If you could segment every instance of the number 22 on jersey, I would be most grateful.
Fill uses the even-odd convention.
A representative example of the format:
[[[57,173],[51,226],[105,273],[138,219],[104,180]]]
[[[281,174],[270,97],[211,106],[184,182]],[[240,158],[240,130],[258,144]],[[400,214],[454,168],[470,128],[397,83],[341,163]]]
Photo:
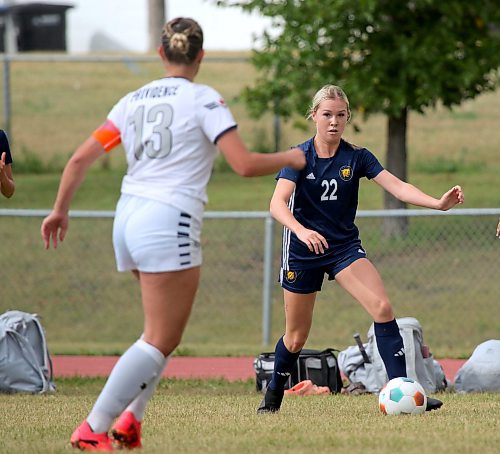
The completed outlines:
[[[336,179],[333,178],[329,180],[322,180],[321,182],[321,186],[325,188],[321,196],[321,201],[330,201],[337,200],[337,195],[336,195],[338,187],[338,184]]]

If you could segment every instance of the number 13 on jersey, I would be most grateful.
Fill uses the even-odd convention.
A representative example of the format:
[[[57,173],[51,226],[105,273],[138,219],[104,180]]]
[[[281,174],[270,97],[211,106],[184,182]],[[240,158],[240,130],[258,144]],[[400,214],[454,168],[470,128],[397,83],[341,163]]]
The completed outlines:
[[[127,120],[127,128],[134,128],[135,135],[134,146],[134,155],[137,160],[141,159],[144,152],[149,158],[156,159],[160,159],[165,157],[171,152],[172,144],[172,135],[169,128],[172,123],[173,117],[173,109],[168,103],[154,105],[145,112],[145,106],[138,106],[134,112]]]

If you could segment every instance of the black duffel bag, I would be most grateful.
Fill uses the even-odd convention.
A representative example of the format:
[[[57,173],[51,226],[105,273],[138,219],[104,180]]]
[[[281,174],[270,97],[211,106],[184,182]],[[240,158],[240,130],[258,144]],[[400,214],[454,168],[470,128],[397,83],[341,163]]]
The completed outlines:
[[[343,386],[339,368],[336,356],[334,352],[339,350],[328,348],[324,350],[303,349],[300,354],[298,359],[284,388],[289,389],[304,380],[311,380],[316,386],[327,386],[332,393],[339,393]],[[257,391],[265,392],[272,377],[274,366],[275,352],[264,352],[254,359],[254,367],[256,375],[256,387]]]

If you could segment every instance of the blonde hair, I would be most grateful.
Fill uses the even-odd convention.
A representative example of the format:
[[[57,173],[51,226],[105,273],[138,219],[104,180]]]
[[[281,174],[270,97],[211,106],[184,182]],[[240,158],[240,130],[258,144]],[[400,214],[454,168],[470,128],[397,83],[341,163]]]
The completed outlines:
[[[203,32],[199,24],[194,20],[190,18],[178,17],[167,22],[163,27],[161,40],[163,49],[168,60],[174,63],[183,64],[189,64],[193,62],[201,49],[203,48]]]
[[[335,85],[330,84],[324,86],[319,90],[318,90],[314,96],[310,107],[308,111],[307,117],[309,120],[317,110],[321,102],[325,100],[331,100],[338,99],[342,100],[346,103],[348,115],[348,122],[351,118],[351,113],[349,101],[346,94],[340,87]]]

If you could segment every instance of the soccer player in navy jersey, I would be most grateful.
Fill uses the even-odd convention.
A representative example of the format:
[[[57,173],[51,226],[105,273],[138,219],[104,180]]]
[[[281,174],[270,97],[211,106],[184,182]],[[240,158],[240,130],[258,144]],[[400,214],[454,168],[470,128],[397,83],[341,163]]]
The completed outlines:
[[[272,216],[284,226],[282,245],[282,260],[279,283],[283,286],[286,324],[285,333],[276,343],[273,375],[257,413],[277,412],[280,408],[286,383],[310,332],[316,295],[321,289],[325,274],[352,295],[373,318],[378,348],[390,379],[407,375],[403,342],[394,313],[379,273],[369,260],[359,238],[359,232],[354,222],[358,203],[359,180],[363,177],[373,180],[387,191],[403,202],[444,211],[464,201],[461,186],[454,186],[439,199],[433,198],[388,172],[368,149],[355,146],[342,139],[344,129],[351,116],[348,98],[340,87],[328,85],[320,89],[314,97],[308,116],[316,123],[316,135],[299,146],[305,152],[307,164],[303,170],[282,169],[277,176],[277,183],[270,205]],[[427,410],[437,409],[442,405],[441,401],[429,397]]]
[[[12,168],[12,158],[9,144],[7,136],[5,132],[0,129],[0,191],[5,197],[10,198],[14,194],[15,190],[15,185],[13,177]]]

